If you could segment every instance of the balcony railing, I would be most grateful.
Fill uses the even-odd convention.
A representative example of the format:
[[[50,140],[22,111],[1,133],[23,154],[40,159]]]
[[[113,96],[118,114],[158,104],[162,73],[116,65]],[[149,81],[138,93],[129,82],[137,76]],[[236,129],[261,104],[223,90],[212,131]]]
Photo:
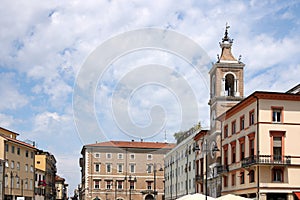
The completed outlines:
[[[204,178],[204,175],[196,175],[195,178],[196,178],[196,182],[203,182]]]
[[[255,156],[248,157],[242,160],[242,167],[247,167],[253,165],[259,164],[268,165],[291,165],[291,156],[283,156],[259,155],[260,156],[253,155]]]
[[[222,166],[218,166],[217,169],[217,174],[220,174],[225,173],[229,171],[229,166],[227,165],[220,165]]]

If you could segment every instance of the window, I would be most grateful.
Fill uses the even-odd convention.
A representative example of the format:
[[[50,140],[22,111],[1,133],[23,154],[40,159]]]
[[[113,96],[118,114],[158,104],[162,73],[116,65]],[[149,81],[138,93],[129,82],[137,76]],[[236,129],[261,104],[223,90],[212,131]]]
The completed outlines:
[[[224,187],[228,187],[228,181],[227,176],[223,176],[223,185]]]
[[[225,125],[224,128],[224,138],[227,138],[228,136],[228,125]]]
[[[224,165],[227,166],[228,164],[228,149],[224,149]]]
[[[26,150],[25,155],[27,158],[29,155],[29,154],[28,150]]]
[[[133,160],[135,159],[135,154],[130,154],[130,159]]]
[[[8,152],[9,150],[9,145],[7,144],[5,144],[5,151]]]
[[[15,153],[15,146],[11,146],[11,152],[14,153]]]
[[[20,186],[20,180],[18,176],[16,176],[16,188],[19,188]]]
[[[244,125],[245,119],[244,114],[240,119],[240,130],[244,130],[245,126]]]
[[[98,180],[94,180],[94,189],[100,189],[100,181]]]
[[[14,169],[14,161],[11,161],[11,169]]]
[[[96,158],[100,158],[100,153],[95,153],[94,156]]]
[[[31,157],[33,160],[34,156],[34,152],[31,152]]]
[[[282,137],[273,137],[273,160],[275,161],[279,161],[279,163],[282,159]]]
[[[107,173],[111,173],[112,171],[112,164],[111,163],[107,163],[106,166],[106,171]]]
[[[28,164],[25,164],[25,171],[28,172]]]
[[[123,181],[117,181],[117,188],[119,189],[123,189]]]
[[[249,174],[249,183],[253,183],[255,180],[255,175],[254,170],[250,170],[248,176]]]
[[[231,181],[231,185],[234,186],[235,186],[235,174],[236,173],[232,174],[231,178],[232,180]]]
[[[245,172],[243,171],[241,172],[240,173],[240,184],[244,184],[245,176]]]
[[[150,190],[152,189],[152,183],[153,182],[149,181],[147,183],[147,189]]]
[[[107,182],[106,180],[106,189],[112,189],[112,181],[108,180]]]
[[[106,153],[106,157],[107,159],[111,159],[112,158],[112,154],[110,153]]]
[[[281,114],[282,116],[282,108],[272,108],[272,122],[278,122],[276,123],[281,122],[282,118]]]
[[[147,173],[152,173],[152,165],[151,164],[147,164]]]
[[[235,143],[233,144],[231,144],[231,163],[235,163],[236,161],[236,148]]]
[[[249,152],[249,156],[252,157],[254,156],[254,139],[255,138],[249,140],[249,147],[250,151]]]
[[[254,123],[254,111],[255,110],[249,112],[249,126],[253,125]]]
[[[233,121],[231,125],[232,135],[236,134],[236,121]]]
[[[118,163],[120,164],[116,165],[118,166],[118,173],[122,173],[123,171],[123,164]]]
[[[135,186],[134,181],[130,181],[130,190],[134,190],[135,188]]]
[[[147,154],[147,160],[152,160],[152,154]]]
[[[283,173],[282,169],[278,169],[274,168],[276,169],[273,168],[272,170],[272,174],[273,182],[283,182]]]
[[[34,170],[33,166],[30,166],[30,172],[34,172]]]
[[[100,165],[101,164],[97,163],[95,165],[95,172],[100,172]]]
[[[123,159],[123,154],[122,153],[118,153],[118,159]]]
[[[130,173],[135,173],[135,164],[130,164]]]
[[[241,143],[240,144],[240,160],[242,161],[245,157],[245,143],[243,142]]]
[[[20,148],[18,146],[17,151],[17,155],[20,155]]]
[[[4,181],[6,183],[4,183],[6,188],[7,186],[8,188],[8,175],[6,173]]]
[[[17,170],[20,170],[20,162],[17,162],[16,166]]]

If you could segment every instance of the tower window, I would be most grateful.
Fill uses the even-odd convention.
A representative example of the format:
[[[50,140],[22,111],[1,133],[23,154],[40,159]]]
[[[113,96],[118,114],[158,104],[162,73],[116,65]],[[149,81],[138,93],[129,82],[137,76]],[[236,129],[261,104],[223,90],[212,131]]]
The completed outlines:
[[[234,76],[231,74],[227,74],[225,77],[225,87],[226,95],[229,96],[235,96],[235,92],[234,81]]]

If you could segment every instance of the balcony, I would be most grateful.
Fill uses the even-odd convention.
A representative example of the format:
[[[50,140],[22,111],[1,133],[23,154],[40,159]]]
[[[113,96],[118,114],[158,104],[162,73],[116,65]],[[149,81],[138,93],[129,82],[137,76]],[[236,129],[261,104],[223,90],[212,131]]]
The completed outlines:
[[[195,176],[196,182],[201,183],[202,183],[204,179],[204,175],[199,175],[199,174]]]
[[[229,166],[227,165],[220,165],[222,166],[218,166],[217,169],[217,174],[221,174],[225,173],[229,171]]]
[[[260,156],[253,155],[255,156],[248,157],[242,160],[242,166],[243,168],[248,167],[254,165],[281,165],[279,166],[286,165],[291,165],[291,156],[280,156],[262,155],[258,155]]]

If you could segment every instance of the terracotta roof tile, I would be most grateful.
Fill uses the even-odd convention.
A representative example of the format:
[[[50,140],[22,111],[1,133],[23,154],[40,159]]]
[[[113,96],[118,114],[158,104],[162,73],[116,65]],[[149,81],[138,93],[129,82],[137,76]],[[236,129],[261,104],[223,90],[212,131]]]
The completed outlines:
[[[129,148],[139,148],[160,149],[164,148],[165,149],[170,149],[175,147],[175,144],[171,143],[152,142],[148,142],[126,141],[106,141],[108,142],[104,142],[98,143],[85,145],[85,146],[96,147],[110,147]]]

